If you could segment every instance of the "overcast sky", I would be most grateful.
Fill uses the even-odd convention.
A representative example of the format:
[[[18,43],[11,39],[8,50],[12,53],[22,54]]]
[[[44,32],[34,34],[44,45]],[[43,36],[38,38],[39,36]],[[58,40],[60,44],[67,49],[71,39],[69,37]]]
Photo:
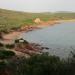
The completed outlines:
[[[32,12],[42,12],[55,11],[75,11],[75,0],[0,0],[0,8],[8,9],[21,11]]]

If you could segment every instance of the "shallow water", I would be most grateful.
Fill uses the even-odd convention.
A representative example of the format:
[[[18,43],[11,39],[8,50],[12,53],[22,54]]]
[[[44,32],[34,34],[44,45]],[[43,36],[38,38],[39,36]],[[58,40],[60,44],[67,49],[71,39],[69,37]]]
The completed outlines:
[[[66,22],[64,23],[58,24],[54,26],[48,27],[41,29],[33,31],[26,33],[24,33],[20,36],[22,37],[26,40],[29,40],[27,41],[32,42],[42,44],[42,45],[50,48],[49,50],[45,50],[43,51],[48,51],[50,54],[55,55],[62,57],[67,57],[70,53],[70,51],[72,51],[71,47],[75,48],[75,22]]]

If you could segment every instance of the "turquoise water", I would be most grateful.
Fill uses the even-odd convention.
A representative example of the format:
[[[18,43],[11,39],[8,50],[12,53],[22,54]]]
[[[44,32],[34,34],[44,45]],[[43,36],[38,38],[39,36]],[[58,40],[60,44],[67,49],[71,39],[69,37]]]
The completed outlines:
[[[70,51],[72,51],[71,47],[75,48],[75,22],[67,22],[69,23],[66,22],[64,23],[58,24],[54,26],[48,27],[41,29],[33,31],[26,33],[24,33],[21,35],[22,37],[30,42],[38,43],[42,44],[42,45],[50,48],[49,50],[45,50],[43,51],[47,51],[52,55],[56,55],[62,57],[68,57],[66,56],[70,55]]]

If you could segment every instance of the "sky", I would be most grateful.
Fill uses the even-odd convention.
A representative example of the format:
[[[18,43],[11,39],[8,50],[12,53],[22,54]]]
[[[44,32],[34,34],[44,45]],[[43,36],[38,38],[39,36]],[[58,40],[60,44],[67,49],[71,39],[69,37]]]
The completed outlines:
[[[75,13],[75,0],[0,0],[0,8],[12,10],[22,11],[29,12],[49,12],[62,11],[74,11]]]

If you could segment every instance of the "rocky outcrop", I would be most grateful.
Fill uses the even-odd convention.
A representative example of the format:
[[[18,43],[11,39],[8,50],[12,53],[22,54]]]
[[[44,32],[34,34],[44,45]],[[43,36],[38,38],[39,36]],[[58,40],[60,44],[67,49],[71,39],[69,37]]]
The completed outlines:
[[[39,29],[39,27],[38,26],[30,25],[31,26],[24,25],[26,26],[22,26],[20,29],[20,31],[27,31],[25,32],[36,30],[34,29]]]
[[[37,18],[33,21],[38,24],[41,23],[41,19],[39,18]]]

